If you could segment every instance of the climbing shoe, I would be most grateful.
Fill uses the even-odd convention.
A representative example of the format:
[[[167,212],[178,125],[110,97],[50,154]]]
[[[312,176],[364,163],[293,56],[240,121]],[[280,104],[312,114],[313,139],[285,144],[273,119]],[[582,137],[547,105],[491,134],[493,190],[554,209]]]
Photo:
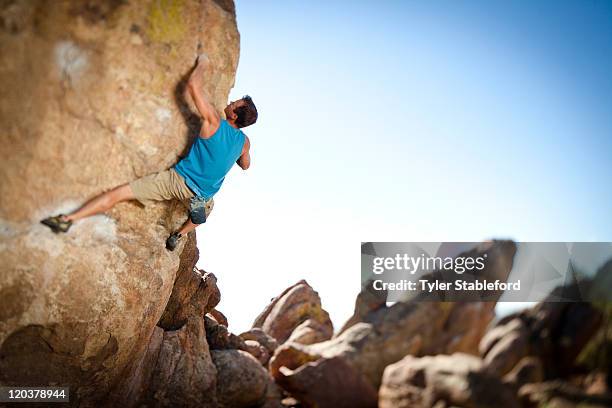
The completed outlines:
[[[40,222],[49,227],[54,233],[58,233],[62,232],[65,233],[69,230],[72,225],[72,221],[67,220],[63,219],[64,215],[60,214],[61,215],[46,218]]]
[[[166,248],[171,251],[173,251],[176,247],[179,241],[182,236],[180,233],[176,232],[174,233],[173,233],[167,238],[166,243]]]

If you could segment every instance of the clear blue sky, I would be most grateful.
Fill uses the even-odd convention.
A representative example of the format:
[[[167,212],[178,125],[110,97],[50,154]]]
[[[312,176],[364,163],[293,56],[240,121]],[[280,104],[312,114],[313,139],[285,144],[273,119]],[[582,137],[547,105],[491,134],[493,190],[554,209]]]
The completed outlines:
[[[300,278],[306,278],[321,295],[336,324],[341,324],[350,314],[359,285],[359,242],[366,241],[474,241],[497,237],[528,241],[612,241],[612,1],[461,2],[449,1],[393,2],[293,2],[237,1],[237,16],[241,39],[240,63],[232,99],[249,92],[260,110],[260,121],[246,131],[252,142],[252,167],[246,173],[234,168],[216,199],[215,215],[198,232],[202,253],[200,266],[217,273],[224,296],[220,309],[228,314],[235,331],[245,329],[270,298]]]

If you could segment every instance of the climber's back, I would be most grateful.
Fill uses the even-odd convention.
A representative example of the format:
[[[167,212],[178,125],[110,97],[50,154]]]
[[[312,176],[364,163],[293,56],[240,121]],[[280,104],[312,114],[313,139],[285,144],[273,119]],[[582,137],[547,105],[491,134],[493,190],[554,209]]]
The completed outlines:
[[[226,175],[242,153],[246,138],[245,134],[241,130],[231,126],[227,121],[222,119],[216,132],[211,137],[197,137],[192,145],[188,155],[175,166],[175,170],[184,178],[187,185],[196,194],[207,199],[213,196],[220,188]]]

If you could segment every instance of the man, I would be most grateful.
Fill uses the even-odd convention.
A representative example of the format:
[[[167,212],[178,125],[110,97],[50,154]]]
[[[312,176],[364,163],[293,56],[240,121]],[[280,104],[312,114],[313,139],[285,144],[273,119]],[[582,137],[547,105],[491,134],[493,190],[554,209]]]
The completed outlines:
[[[187,89],[202,120],[201,129],[187,156],[172,168],[147,176],[117,187],[94,198],[77,210],[67,215],[62,214],[44,219],[42,223],[50,227],[54,233],[67,232],[75,220],[107,211],[119,202],[136,199],[145,205],[151,200],[158,201],[176,199],[184,202],[189,201],[189,217],[180,230],[171,234],[166,242],[166,248],[171,251],[175,249],[180,239],[206,220],[213,208],[213,196],[220,188],[225,176],[236,162],[244,171],[250,167],[250,140],[240,129],[256,122],[258,114],[255,106],[249,95],[231,103],[223,110],[227,119],[222,119],[202,90],[204,67],[208,60],[205,55],[201,55],[187,83]]]

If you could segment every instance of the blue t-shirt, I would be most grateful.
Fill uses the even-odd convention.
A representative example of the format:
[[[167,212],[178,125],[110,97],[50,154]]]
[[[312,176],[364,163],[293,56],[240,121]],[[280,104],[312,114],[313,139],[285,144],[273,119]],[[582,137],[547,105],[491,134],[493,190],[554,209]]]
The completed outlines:
[[[187,185],[196,195],[210,199],[220,188],[226,175],[240,156],[243,148],[246,136],[242,131],[231,126],[227,121],[222,119],[219,127],[213,136],[207,139],[197,137],[190,149],[189,154],[173,168],[184,178]]]

